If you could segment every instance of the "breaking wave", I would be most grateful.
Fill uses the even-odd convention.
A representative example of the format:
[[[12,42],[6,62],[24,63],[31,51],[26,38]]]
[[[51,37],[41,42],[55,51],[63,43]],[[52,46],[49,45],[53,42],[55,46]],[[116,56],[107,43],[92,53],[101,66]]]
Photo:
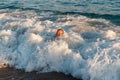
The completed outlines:
[[[81,78],[84,80],[120,80],[120,47],[120,26],[114,24],[110,21],[105,19],[99,18],[91,18],[81,15],[64,15],[60,14],[56,15],[54,13],[50,12],[40,12],[39,14],[34,11],[8,10],[2,9],[4,10],[0,10],[0,68],[4,67],[7,65],[14,67],[18,69],[23,69],[28,72],[32,71],[45,72],[49,72],[53,71],[62,72],[66,74],[70,74],[75,77],[77,78]],[[65,32],[65,34],[58,39],[54,39],[54,36],[58,28],[62,28]]]

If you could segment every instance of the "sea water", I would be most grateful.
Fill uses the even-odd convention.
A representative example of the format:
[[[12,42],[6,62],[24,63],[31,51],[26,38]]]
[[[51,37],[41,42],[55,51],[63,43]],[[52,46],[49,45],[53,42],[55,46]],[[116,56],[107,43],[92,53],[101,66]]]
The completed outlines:
[[[14,67],[18,69],[22,69],[28,72],[32,71],[45,72],[50,72],[54,71],[61,72],[72,75],[73,77],[80,78],[84,80],[120,80],[120,15],[120,9],[119,7],[120,1],[118,0],[113,1],[109,0],[62,0],[33,0],[20,0],[22,1],[16,0],[1,0],[0,3],[0,68],[4,67],[7,65]],[[58,28],[62,28],[65,34],[58,39],[54,39],[55,34]]]

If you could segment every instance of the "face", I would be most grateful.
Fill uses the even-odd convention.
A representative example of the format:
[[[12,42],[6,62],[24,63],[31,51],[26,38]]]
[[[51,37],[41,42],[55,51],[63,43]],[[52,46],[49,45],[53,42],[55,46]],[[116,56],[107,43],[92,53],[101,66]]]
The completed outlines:
[[[56,37],[62,36],[64,33],[65,32],[61,29],[58,29],[56,33]]]

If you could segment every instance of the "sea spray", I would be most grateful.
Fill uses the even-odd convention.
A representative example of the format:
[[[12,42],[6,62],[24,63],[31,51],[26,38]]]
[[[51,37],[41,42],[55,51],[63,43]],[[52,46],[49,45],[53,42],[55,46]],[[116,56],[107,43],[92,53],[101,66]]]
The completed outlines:
[[[28,72],[32,71],[45,72],[49,72],[53,71],[62,72],[66,74],[70,74],[75,77],[77,78],[81,78],[84,80],[108,80],[112,79],[114,80],[118,80],[120,79],[119,74],[120,76],[120,63],[119,65],[120,57],[120,40],[119,31],[120,27],[113,24],[109,21],[104,19],[94,19],[79,15],[76,16],[72,15],[54,15],[55,17],[53,18],[51,13],[45,13],[37,14],[36,12],[32,11],[24,11],[16,10],[11,12],[7,11],[0,11],[0,15],[3,15],[0,19],[0,67],[4,67],[4,63],[5,64],[18,69],[22,69]],[[54,39],[55,34],[58,28],[62,28],[65,32],[63,36],[58,39]]]

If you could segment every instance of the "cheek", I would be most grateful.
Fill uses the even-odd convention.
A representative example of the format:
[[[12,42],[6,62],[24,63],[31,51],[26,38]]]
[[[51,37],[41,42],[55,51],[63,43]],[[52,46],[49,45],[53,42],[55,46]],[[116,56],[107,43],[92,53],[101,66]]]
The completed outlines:
[[[62,32],[59,34],[63,35],[65,33]]]
[[[63,32],[61,32],[60,35],[63,35]]]

